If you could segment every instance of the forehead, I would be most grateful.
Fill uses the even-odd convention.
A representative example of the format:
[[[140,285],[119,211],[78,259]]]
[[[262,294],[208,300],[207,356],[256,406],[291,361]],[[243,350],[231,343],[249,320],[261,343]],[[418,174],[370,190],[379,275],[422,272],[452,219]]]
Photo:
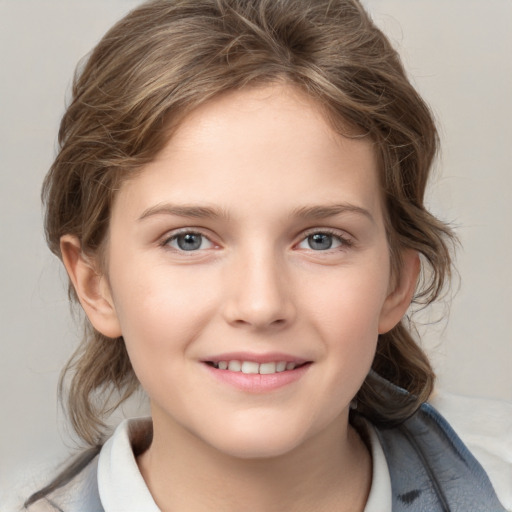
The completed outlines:
[[[207,102],[187,116],[173,133],[164,148],[151,163],[147,165],[137,177],[122,186],[120,198],[130,196],[130,204],[140,203],[138,208],[148,208],[153,203],[171,201],[191,202],[210,201],[227,208],[237,202],[254,206],[254,212],[271,205],[294,208],[315,203],[364,203],[364,207],[376,214],[381,208],[375,153],[371,140],[367,137],[343,136],[334,130],[319,104],[293,86],[281,84],[229,92]]]
[[[167,145],[167,152],[173,148],[198,150],[198,140],[213,143],[208,149],[215,147],[222,151],[223,146],[230,145],[232,150],[239,148],[245,153],[250,146],[260,145],[266,147],[270,141],[275,150],[280,149],[284,152],[298,141],[309,141],[318,147],[318,152],[324,151],[328,155],[332,147],[341,145],[348,138],[364,140],[365,145],[371,145],[368,138],[362,136],[359,129],[338,117],[335,122],[338,127],[335,129],[327,108],[295,86],[285,81],[261,86],[252,86],[224,93],[196,108],[183,119],[179,123]],[[336,130],[344,132],[342,136]],[[308,149],[308,145],[304,145],[304,150]]]

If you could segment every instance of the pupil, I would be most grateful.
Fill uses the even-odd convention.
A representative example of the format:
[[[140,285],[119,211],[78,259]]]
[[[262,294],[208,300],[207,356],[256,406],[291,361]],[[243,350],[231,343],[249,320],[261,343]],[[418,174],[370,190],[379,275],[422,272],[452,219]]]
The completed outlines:
[[[188,234],[182,235],[177,238],[177,243],[181,250],[189,251],[198,249],[201,245],[201,235],[199,234],[190,233]]]
[[[323,250],[327,250],[331,248],[332,244],[332,236],[328,234],[322,233],[317,233],[313,235],[308,236],[309,244],[312,249]]]

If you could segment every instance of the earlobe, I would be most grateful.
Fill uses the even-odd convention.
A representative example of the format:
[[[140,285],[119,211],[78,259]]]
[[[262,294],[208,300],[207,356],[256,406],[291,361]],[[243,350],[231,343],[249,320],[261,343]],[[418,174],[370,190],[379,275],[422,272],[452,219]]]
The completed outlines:
[[[398,279],[393,288],[387,297],[384,303],[379,320],[379,334],[383,334],[389,331],[398,324],[405,314],[412,300],[415,291],[420,269],[420,263],[418,251],[408,250],[402,254],[402,265]]]
[[[80,241],[73,235],[63,235],[60,240],[60,245],[63,262],[83,309],[95,329],[107,337],[116,338],[122,334],[108,284],[106,278],[98,272],[93,261],[82,253]]]

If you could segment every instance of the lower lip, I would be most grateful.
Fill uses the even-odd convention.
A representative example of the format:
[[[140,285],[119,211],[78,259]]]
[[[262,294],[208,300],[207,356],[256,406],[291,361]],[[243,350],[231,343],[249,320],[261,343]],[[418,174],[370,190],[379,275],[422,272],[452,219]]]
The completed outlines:
[[[227,370],[219,370],[205,363],[203,365],[210,373],[215,378],[222,382],[246,392],[255,393],[263,393],[273,391],[296,382],[303,377],[311,365],[311,363],[307,363],[293,370],[288,370],[271,374],[245,374],[241,372],[235,372]]]

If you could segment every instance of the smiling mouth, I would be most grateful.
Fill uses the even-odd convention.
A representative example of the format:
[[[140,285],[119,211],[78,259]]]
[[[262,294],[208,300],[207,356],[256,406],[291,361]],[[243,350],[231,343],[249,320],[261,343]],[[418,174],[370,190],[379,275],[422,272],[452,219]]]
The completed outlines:
[[[231,360],[229,361],[205,361],[207,365],[219,370],[226,370],[232,372],[238,372],[246,374],[256,374],[267,375],[291,371],[309,364],[312,362],[307,362],[300,364],[292,362],[281,361],[260,363],[249,361]]]

